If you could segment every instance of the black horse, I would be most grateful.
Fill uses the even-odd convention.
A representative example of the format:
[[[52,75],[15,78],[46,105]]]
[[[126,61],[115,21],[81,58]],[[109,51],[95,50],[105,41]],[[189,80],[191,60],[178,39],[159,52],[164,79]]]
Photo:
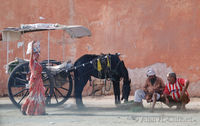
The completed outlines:
[[[82,100],[82,92],[88,80],[91,80],[91,76],[102,79],[106,79],[109,78],[113,82],[113,86],[115,98],[115,104],[120,104],[120,79],[123,78],[122,98],[121,99],[121,100],[128,101],[128,99],[130,92],[130,81],[127,69],[126,68],[123,61],[120,60],[119,55],[118,53],[114,54],[110,54],[104,55],[106,54],[98,55],[90,55],[88,54],[84,55],[77,60],[74,65],[75,69],[74,73],[75,83],[75,91],[76,103],[78,107],[82,107],[84,106]],[[101,69],[98,68],[100,67]]]

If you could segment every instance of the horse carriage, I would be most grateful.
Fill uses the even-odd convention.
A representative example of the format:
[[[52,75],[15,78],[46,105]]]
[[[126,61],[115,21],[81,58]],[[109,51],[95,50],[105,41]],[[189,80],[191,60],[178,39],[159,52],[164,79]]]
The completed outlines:
[[[113,83],[114,92],[115,96],[115,103],[118,104],[120,103],[120,89],[119,84],[120,78],[123,78],[124,85],[122,91],[123,91],[122,98],[127,101],[130,91],[130,80],[128,76],[128,72],[124,64],[120,59],[118,53],[116,54],[88,55],[85,55],[76,60],[74,64],[68,61],[63,62],[54,60],[50,60],[48,54],[48,59],[41,62],[43,68],[42,75],[43,82],[46,89],[45,94],[46,98],[45,102],[47,106],[57,106],[62,104],[66,102],[71,96],[73,87],[74,87],[74,94],[76,98],[76,104],[80,107],[84,106],[82,100],[82,92],[84,87],[89,80],[91,80],[91,76],[102,79],[110,78]],[[18,58],[14,61],[8,62],[9,54],[7,51],[7,65],[6,70],[9,75],[8,82],[8,92],[10,100],[19,108],[29,93],[29,82],[28,77],[30,72],[29,69],[29,63],[27,60]],[[9,41],[15,41],[19,39],[22,34],[29,32],[43,31],[46,30],[49,32],[51,30],[62,30],[66,32],[73,38],[80,38],[86,36],[91,36],[91,32],[86,28],[82,26],[68,26],[56,24],[26,24],[28,25],[23,25],[19,28],[6,28],[2,31],[3,35],[3,41],[7,42],[7,50],[9,50]],[[50,38],[48,33],[48,47]],[[48,52],[49,54],[49,47]]]

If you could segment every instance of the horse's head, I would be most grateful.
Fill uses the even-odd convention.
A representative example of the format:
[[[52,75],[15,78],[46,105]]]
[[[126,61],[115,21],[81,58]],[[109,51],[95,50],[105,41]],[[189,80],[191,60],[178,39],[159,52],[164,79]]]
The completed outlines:
[[[129,77],[128,71],[124,63],[124,61],[119,61],[121,62],[119,68],[120,74],[121,72],[121,76],[123,79],[123,85],[122,92],[122,96],[121,100],[125,99],[123,100],[128,101],[128,98],[130,94],[130,89],[131,91],[130,87],[131,79]]]
[[[131,88],[130,87],[131,79],[124,79],[123,82],[122,95],[121,101],[122,100],[124,99],[125,102],[129,101],[128,100],[128,98],[130,94]]]
[[[126,79],[128,80],[124,79],[123,82],[125,85],[130,85],[131,81],[131,79]]]

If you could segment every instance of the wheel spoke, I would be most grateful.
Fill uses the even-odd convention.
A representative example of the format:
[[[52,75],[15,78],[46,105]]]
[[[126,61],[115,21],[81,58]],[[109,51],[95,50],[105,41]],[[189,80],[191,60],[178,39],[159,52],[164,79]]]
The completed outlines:
[[[43,82],[44,81],[48,80],[47,76],[46,78],[42,78]]]
[[[70,90],[63,87],[59,87],[62,89],[64,89],[64,90],[68,91]]]
[[[19,105],[20,103],[24,98],[27,94],[28,93],[28,89],[25,94],[23,96],[18,103]]]
[[[22,79],[18,77],[16,77],[15,80],[15,82],[24,84],[28,83],[28,81],[24,79]]]
[[[44,87],[49,87],[49,84],[44,84]]]
[[[48,87],[45,92],[45,96],[46,95],[49,89]]]
[[[18,77],[12,77],[9,79],[13,79],[15,82],[24,83],[24,84],[28,83],[28,81],[20,78]]]
[[[53,93],[57,103],[58,103],[58,100],[56,95],[54,91],[53,92]]]
[[[25,87],[25,85],[15,85],[10,87],[16,87],[17,88],[21,87]]]
[[[54,89],[63,97],[64,97],[60,91],[56,88]]]
[[[14,97],[23,92],[25,92],[23,91],[28,89],[23,88],[25,89],[23,89],[12,96],[14,96]]]
[[[42,80],[45,81],[49,79],[47,75],[46,74],[42,74]]]

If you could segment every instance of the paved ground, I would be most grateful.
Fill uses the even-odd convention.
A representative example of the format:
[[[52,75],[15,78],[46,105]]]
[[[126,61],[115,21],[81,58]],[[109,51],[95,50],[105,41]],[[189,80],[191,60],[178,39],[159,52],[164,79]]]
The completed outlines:
[[[84,97],[84,102],[87,108],[83,110],[78,110],[75,106],[75,102],[72,98],[63,105],[58,107],[50,108],[46,108],[49,115],[43,116],[23,116],[20,112],[16,107],[12,105],[11,101],[6,97],[0,99],[0,126],[80,126],[122,126],[129,126],[127,125],[136,126],[146,126],[144,125],[153,126],[157,125],[162,126],[168,125],[181,126],[192,126],[190,125],[199,126],[200,124],[200,98],[192,98],[190,103],[187,106],[188,110],[185,112],[180,112],[175,110],[175,108],[169,109],[165,105],[161,104],[156,104],[156,109],[154,113],[150,113],[149,110],[150,104],[144,103],[146,109],[141,112],[134,112],[130,109],[123,110],[115,107],[114,102],[113,96],[103,96],[99,97]]]

